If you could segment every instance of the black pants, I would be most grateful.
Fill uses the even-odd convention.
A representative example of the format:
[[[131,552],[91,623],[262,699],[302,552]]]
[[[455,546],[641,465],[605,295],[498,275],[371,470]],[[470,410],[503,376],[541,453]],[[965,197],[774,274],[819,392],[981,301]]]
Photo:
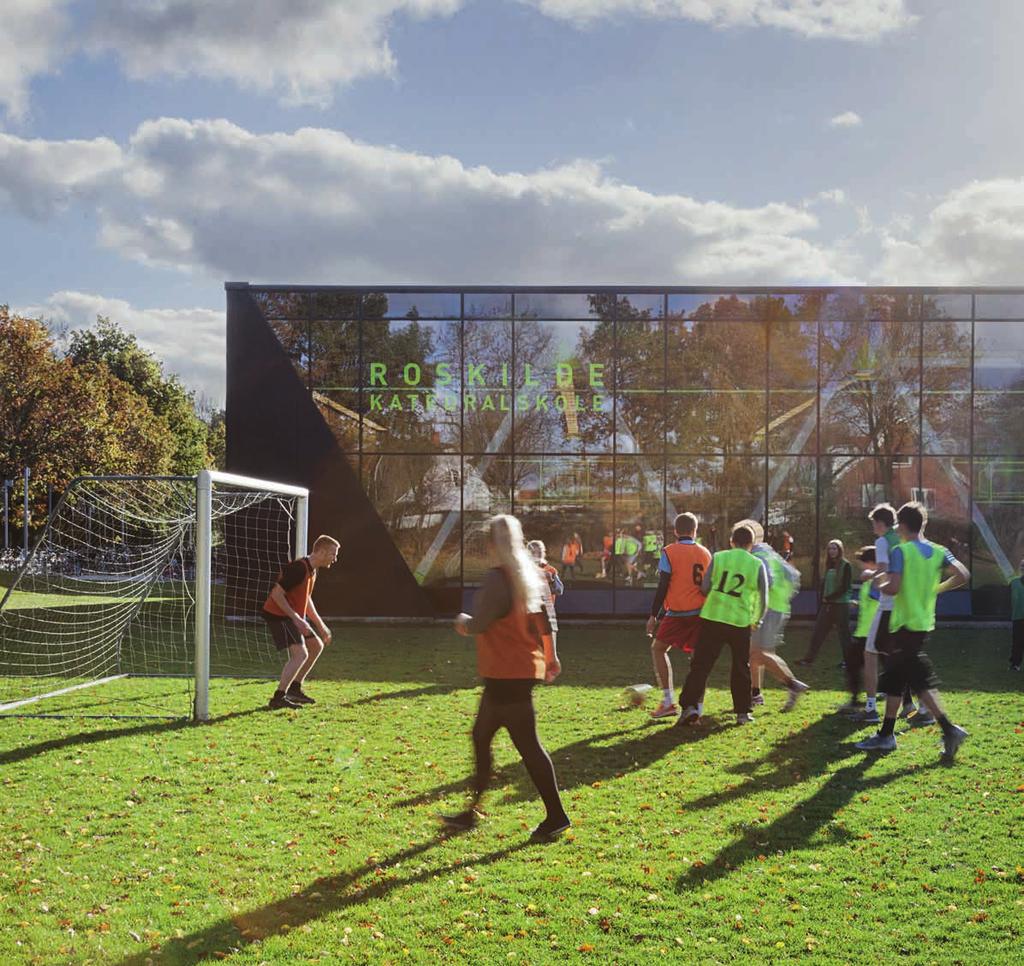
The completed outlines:
[[[816,618],[809,649],[803,660],[810,662],[814,661],[831,629],[835,626],[838,630],[841,648],[844,659],[850,647],[851,637],[849,618],[849,603],[823,603]]]
[[[494,736],[500,728],[505,727],[543,801],[550,819],[562,819],[566,816],[559,796],[553,763],[541,743],[536,730],[536,718],[532,700],[532,689],[539,682],[525,679],[485,679],[485,685],[472,731],[472,738],[475,756],[475,774],[474,785],[475,799],[479,801],[490,782],[493,761],[491,749]]]
[[[851,637],[849,646],[846,651],[845,656],[847,684],[852,701],[856,702],[860,695],[863,684],[863,672],[866,637]]]
[[[680,696],[681,708],[694,707],[702,701],[710,673],[725,646],[729,647],[732,659],[730,683],[735,713],[749,713],[751,709],[751,679],[749,661],[751,632],[749,627],[738,627],[720,622],[702,619],[699,638],[695,646],[690,668]]]
[[[1019,619],[1012,622],[1012,644],[1010,662],[1015,665],[1020,666],[1024,657],[1024,619]]]
[[[928,633],[902,629],[890,633],[890,648],[885,660],[884,669],[879,679],[879,690],[888,696],[903,695],[905,702],[908,689],[920,695],[922,691],[938,688],[938,680],[929,657],[924,651],[928,638]]]

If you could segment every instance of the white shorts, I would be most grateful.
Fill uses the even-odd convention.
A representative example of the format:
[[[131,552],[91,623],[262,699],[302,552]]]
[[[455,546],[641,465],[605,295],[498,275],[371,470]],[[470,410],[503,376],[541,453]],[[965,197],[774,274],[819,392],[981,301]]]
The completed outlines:
[[[771,610],[767,610],[763,621],[760,627],[753,630],[751,638],[751,646],[763,651],[774,651],[777,646],[783,642],[783,634],[790,615]]]
[[[882,653],[877,650],[876,645],[879,628],[883,613],[891,615],[891,611],[883,611],[880,606],[876,611],[871,623],[865,645],[865,653],[877,654]]]

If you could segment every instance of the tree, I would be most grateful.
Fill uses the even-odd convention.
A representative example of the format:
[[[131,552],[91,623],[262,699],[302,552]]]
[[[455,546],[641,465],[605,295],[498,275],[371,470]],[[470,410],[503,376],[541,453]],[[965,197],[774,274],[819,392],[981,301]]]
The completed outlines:
[[[164,422],[175,441],[170,471],[177,474],[193,475],[208,464],[207,428],[196,413],[194,395],[184,387],[176,376],[165,376],[162,365],[153,355],[140,347],[135,336],[122,330],[115,322],[100,315],[94,328],[72,332],[68,357],[74,366],[102,364],[117,378],[124,382],[145,400],[152,413]]]
[[[10,315],[6,306],[0,306],[0,344],[5,348],[0,357],[0,476],[15,479],[27,465],[32,471],[33,517],[40,519],[45,515],[47,483],[61,491],[75,475],[126,473],[170,473],[176,442],[165,421],[153,414],[145,398],[111,372],[103,362],[84,362],[78,366],[56,352],[53,340],[43,322]]]

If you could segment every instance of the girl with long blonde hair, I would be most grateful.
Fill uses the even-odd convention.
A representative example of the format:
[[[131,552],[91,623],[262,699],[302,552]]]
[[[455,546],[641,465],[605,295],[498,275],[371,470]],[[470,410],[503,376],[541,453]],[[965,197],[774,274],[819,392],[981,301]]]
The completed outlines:
[[[458,814],[442,816],[447,826],[457,829],[471,829],[478,820],[477,806],[488,786],[492,768],[491,745],[496,732],[506,727],[546,808],[546,817],[533,832],[534,839],[550,839],[571,826],[559,796],[554,767],[537,734],[532,692],[537,683],[554,680],[561,669],[543,608],[542,574],[526,547],[520,522],[510,515],[498,515],[489,520],[487,547],[493,566],[488,572],[473,602],[473,615],[458,614],[454,627],[459,634],[476,637],[478,671],[485,684],[472,733],[475,761],[472,805]]]

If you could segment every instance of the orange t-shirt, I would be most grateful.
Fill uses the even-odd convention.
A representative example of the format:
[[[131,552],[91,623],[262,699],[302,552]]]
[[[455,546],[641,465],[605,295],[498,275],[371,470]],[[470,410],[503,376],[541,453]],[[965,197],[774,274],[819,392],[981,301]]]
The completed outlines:
[[[664,547],[663,552],[668,559],[671,570],[670,584],[664,602],[664,609],[669,612],[688,612],[699,611],[706,599],[700,588],[704,574],[713,557],[705,547],[693,542],[683,542],[679,541]]]
[[[294,611],[301,617],[305,618],[316,578],[316,568],[312,567],[307,557],[291,561],[281,570],[275,583],[284,589],[286,598]],[[263,606],[265,612],[278,617],[288,616],[274,600],[271,593],[267,598]]]

